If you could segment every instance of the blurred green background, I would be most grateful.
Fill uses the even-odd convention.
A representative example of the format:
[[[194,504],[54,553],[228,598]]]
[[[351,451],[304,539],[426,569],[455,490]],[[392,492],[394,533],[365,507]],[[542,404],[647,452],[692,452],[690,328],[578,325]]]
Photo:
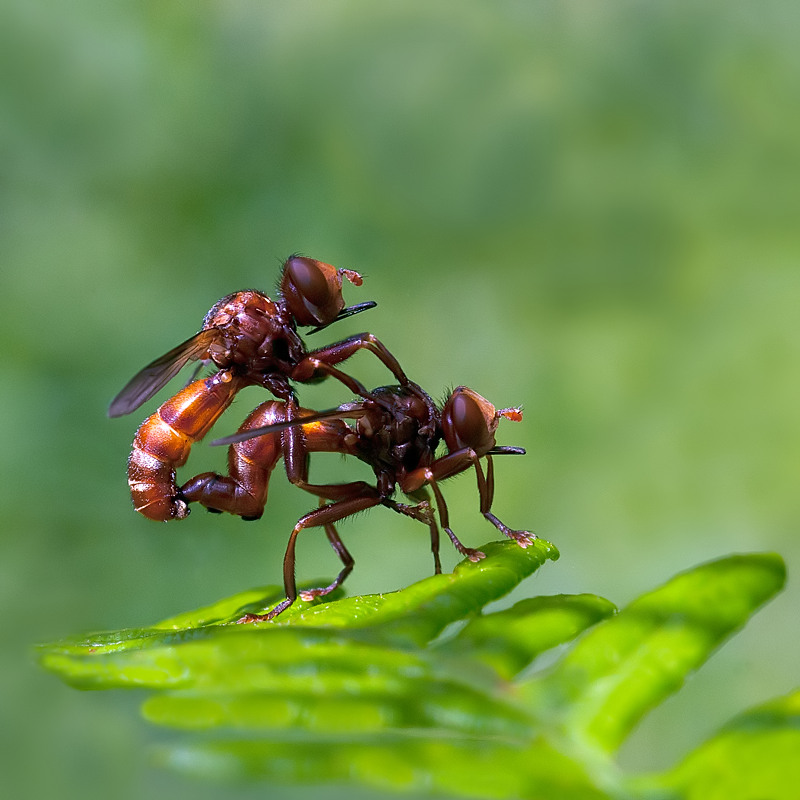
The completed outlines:
[[[799,7],[793,3],[391,2],[40,2],[9,0],[0,13],[0,288],[2,292],[2,479],[0,775],[10,797],[108,797],[264,797],[263,788],[201,786],[151,767],[147,748],[163,736],[137,718],[138,695],[79,694],[36,669],[31,644],[76,632],[148,623],[245,588],[280,581],[280,561],[291,525],[315,504],[276,473],[266,516],[256,524],[197,512],[184,522],[159,527],[131,511],[124,465],[135,428],[157,403],[126,419],[107,420],[106,404],[135,371],[194,332],[216,298],[243,287],[273,290],[282,258],[296,250],[364,273],[365,285],[346,289],[348,302],[376,299],[380,307],[309,340],[320,344],[369,328],[434,397],[463,382],[500,405],[525,405],[524,423],[502,425],[499,442],[527,447],[527,457],[501,461],[495,511],[511,525],[533,529],[559,546],[563,558],[523,586],[525,594],[594,591],[620,604],[694,563],[734,551],[777,550],[789,560],[790,588],[672,701],[646,721],[624,752],[625,766],[638,770],[665,767],[741,708],[794,687],[798,664],[800,396],[800,89]],[[426,576],[432,568],[425,529],[379,508],[341,527],[358,565],[347,586],[352,593],[389,590]],[[495,537],[479,515],[474,480],[466,476],[445,486],[456,530],[473,546]],[[322,536],[311,534],[299,546],[300,577],[332,575],[338,565]],[[361,353],[347,367],[367,384],[387,383],[387,372]],[[215,429],[228,433],[264,394],[249,389]],[[359,466],[320,456],[314,476],[362,476]],[[323,407],[348,399],[336,385],[302,392],[308,404]],[[198,445],[191,472],[222,465],[224,453]]]

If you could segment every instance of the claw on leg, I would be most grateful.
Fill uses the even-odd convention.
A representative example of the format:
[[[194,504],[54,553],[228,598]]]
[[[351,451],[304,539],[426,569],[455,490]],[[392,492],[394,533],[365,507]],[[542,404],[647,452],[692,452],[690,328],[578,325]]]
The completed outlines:
[[[489,512],[484,512],[484,516],[488,520],[500,531],[509,538],[517,542],[520,547],[525,548],[533,545],[534,541],[538,538],[536,534],[528,531],[511,529],[503,523],[493,514]]]
[[[457,551],[463,556],[473,563],[480,561],[486,557],[484,552],[479,550],[464,546],[461,542],[449,527],[445,527],[444,529]]]
[[[338,587],[342,583],[338,578],[326,587],[300,591],[298,596],[303,600],[309,602],[317,598],[328,594]]]
[[[535,540],[538,538],[533,532],[512,530],[506,534],[517,543],[520,547],[525,548],[533,545]]]
[[[236,620],[236,624],[247,624],[257,622],[267,621],[273,619],[281,613],[292,604],[293,600],[287,598],[265,614],[258,614],[248,613],[242,616],[240,619]]]

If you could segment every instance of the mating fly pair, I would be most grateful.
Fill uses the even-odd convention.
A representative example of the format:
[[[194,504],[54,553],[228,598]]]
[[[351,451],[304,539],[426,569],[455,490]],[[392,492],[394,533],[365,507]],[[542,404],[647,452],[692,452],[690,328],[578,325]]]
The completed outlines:
[[[354,565],[333,524],[362,510],[381,504],[424,523],[429,527],[436,572],[440,572],[439,530],[427,490],[431,489],[441,525],[459,552],[474,561],[484,554],[464,546],[450,528],[447,507],[437,483],[471,468],[476,470],[481,513],[502,532],[526,548],[535,535],[509,528],[490,512],[494,489],[492,455],[525,453],[521,448],[497,446],[493,435],[501,418],[521,420],[519,408],[498,410],[474,391],[459,386],[439,409],[422,389],[408,379],[395,358],[372,334],[364,333],[309,352],[297,332],[297,326],[313,326],[313,332],[375,305],[372,301],[345,308],[342,293],[342,277],[359,286],[362,282],[359,274],[308,258],[293,255],[284,263],[278,302],[252,290],[223,297],[207,314],[200,332],[139,372],[110,404],[109,416],[121,416],[138,408],[191,361],[207,362],[217,369],[210,377],[193,381],[150,416],[137,430],[127,472],[135,509],[149,518],[161,521],[186,518],[192,501],[212,511],[233,513],[245,519],[259,519],[265,507],[270,476],[281,457],[290,482],[320,498],[320,507],[301,517],[292,531],[284,560],[285,600],[265,615],[248,615],[241,622],[273,618],[296,600],[295,546],[298,533],[309,527],[323,527],[344,568],[329,586],[302,593],[306,599],[327,594],[342,583]],[[203,473],[178,486],[175,471],[187,461],[192,444],[203,439],[243,386],[261,385],[279,399],[261,403],[242,424],[238,433],[213,444],[229,444],[228,475]],[[377,483],[310,484],[308,480],[309,453],[337,452],[361,459],[372,467]],[[320,414],[298,406],[292,384],[312,381],[330,374],[361,398]],[[371,350],[400,384],[369,391],[358,381],[335,367],[360,349]],[[397,502],[392,498],[397,488],[417,502],[414,506]],[[447,453],[438,457],[435,452],[443,439]]]

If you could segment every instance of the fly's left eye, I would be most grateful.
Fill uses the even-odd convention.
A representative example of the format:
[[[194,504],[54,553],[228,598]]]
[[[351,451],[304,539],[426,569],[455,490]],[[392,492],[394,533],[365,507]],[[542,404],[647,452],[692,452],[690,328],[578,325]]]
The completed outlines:
[[[490,402],[472,390],[465,387],[458,387],[448,399],[442,413],[442,424],[445,441],[450,451],[469,448],[482,455],[495,446],[494,432],[497,426],[496,410]]]
[[[331,279],[336,277],[335,269],[322,263],[306,257],[293,257],[287,264],[286,271],[289,279],[300,294],[305,298],[308,303],[320,306],[328,302],[331,294],[329,283]],[[325,268],[328,267],[327,274]]]
[[[459,437],[464,443],[471,443],[480,440],[486,429],[486,422],[480,408],[469,396],[462,393],[454,397],[451,409],[451,417],[453,426]]]
[[[335,319],[344,306],[342,295],[342,278],[337,269],[330,265],[307,257],[293,256],[286,261],[281,282],[281,292],[297,324],[302,326],[313,325],[327,325]]]

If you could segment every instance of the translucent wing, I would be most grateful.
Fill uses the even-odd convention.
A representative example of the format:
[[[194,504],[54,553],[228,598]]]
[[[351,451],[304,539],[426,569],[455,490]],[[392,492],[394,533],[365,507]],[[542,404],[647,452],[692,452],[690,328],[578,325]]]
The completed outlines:
[[[304,425],[315,422],[339,419],[356,419],[365,415],[369,411],[359,404],[346,404],[339,407],[274,424],[257,428],[240,431],[229,436],[211,441],[210,446],[222,446],[249,440],[266,434],[275,433],[290,428]]]
[[[203,357],[218,335],[218,331],[214,328],[202,330],[164,355],[150,363],[134,376],[111,402],[108,411],[108,417],[118,417],[131,413],[154,395],[174,377],[175,377],[186,364]]]

